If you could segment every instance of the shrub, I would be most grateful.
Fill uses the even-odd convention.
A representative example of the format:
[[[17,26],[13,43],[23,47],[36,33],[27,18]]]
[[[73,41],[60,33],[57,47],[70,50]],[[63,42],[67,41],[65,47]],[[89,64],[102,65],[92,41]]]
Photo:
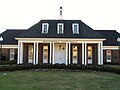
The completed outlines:
[[[82,68],[82,66],[78,64],[74,64],[74,69],[76,69],[81,70]]]
[[[9,61],[1,61],[1,64],[4,65],[10,64],[9,63]]]
[[[17,69],[16,66],[17,65],[12,65],[10,66],[9,67],[9,71],[15,71]]]
[[[0,69],[0,71],[3,71],[3,66],[1,64]]]
[[[114,70],[115,73],[120,74],[120,67],[115,67]]]
[[[61,64],[61,69],[67,69],[67,68],[66,64]]]
[[[24,70],[24,65],[20,64],[16,66],[17,70]]]
[[[9,71],[9,65],[4,65],[3,67],[3,71]]]
[[[24,64],[24,68],[25,70],[32,69],[33,64]]]
[[[66,68],[69,69],[74,69],[74,64],[68,64]]]
[[[39,69],[40,67],[40,65],[39,64],[35,64],[34,66],[33,64],[33,69]]]
[[[11,60],[7,62],[10,64],[8,65],[12,65],[17,64],[17,61],[15,60]]]
[[[61,69],[61,64],[56,63],[55,65],[54,63],[54,69]]]

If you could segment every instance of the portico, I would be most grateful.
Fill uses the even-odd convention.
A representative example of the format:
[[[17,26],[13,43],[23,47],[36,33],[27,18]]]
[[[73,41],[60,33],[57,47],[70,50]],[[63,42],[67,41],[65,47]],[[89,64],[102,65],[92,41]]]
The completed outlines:
[[[23,38],[16,38],[18,41],[18,60],[17,64],[30,63],[37,64],[44,63],[48,63],[57,64],[55,63],[63,64],[63,63],[67,65],[70,64],[81,64],[85,65],[90,64],[94,64],[103,65],[103,44],[102,44],[104,39],[69,39],[65,39],[43,38],[29,38],[31,39]]]

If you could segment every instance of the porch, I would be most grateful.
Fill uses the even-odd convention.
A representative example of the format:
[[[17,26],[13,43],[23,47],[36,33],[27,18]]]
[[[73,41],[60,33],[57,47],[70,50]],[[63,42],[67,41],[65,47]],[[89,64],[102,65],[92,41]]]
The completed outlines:
[[[61,64],[63,63],[67,65],[70,64],[81,64],[85,65],[90,64],[94,64],[103,65],[103,46],[101,40],[96,40],[97,39],[93,40],[52,40],[34,41],[18,41],[18,59],[17,64],[28,63],[38,64],[45,63],[50,63],[54,64],[58,63]]]

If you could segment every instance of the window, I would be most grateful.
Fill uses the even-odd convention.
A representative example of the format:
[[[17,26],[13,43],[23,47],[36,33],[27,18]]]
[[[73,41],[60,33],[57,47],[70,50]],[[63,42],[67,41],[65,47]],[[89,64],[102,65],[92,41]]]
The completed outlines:
[[[10,49],[10,60],[14,60],[15,53],[15,49]]]
[[[74,34],[79,34],[79,24],[77,23],[76,23],[72,24],[73,35]]]
[[[88,54],[87,52],[88,56],[88,64],[92,64],[92,57],[93,59],[92,50],[92,46],[88,46]]]
[[[48,46],[43,46],[43,63],[48,63]]]
[[[48,23],[43,23],[42,26],[42,33],[47,34],[48,33],[48,29],[49,25]]]
[[[107,62],[111,62],[111,50],[106,50],[106,52],[107,58],[106,56]]]
[[[33,50],[34,46],[33,45],[29,45],[28,48],[28,63],[33,63],[33,57],[34,53]]]
[[[58,23],[57,28],[57,33],[59,34],[63,34],[63,23]]]
[[[72,58],[73,64],[77,64],[78,56],[78,47],[76,46],[72,46],[73,51],[72,54]]]

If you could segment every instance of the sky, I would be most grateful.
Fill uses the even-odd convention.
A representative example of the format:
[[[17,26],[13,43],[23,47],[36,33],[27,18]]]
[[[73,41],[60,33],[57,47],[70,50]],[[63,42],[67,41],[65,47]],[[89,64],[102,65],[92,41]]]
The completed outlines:
[[[63,19],[77,20],[81,20],[89,26],[95,30],[117,30],[120,34],[120,0],[0,0],[0,33],[4,32],[7,29],[27,29],[29,28],[41,20],[46,19],[60,19],[59,16],[59,7],[62,6],[63,8]]]

